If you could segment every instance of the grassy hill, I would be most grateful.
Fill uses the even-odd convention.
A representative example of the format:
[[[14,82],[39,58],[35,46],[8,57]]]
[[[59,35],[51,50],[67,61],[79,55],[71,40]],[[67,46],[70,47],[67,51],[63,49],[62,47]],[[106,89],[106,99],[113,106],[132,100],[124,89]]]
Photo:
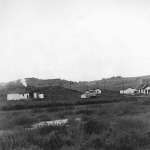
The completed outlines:
[[[108,78],[100,80],[91,81],[87,82],[88,81],[74,82],[65,80],[57,79],[53,79],[45,80],[33,78],[27,78],[27,81],[28,85],[38,87],[55,86],[60,86],[66,88],[72,89],[80,91],[84,91],[88,89],[95,88],[97,88],[111,90],[117,91],[121,89],[130,87],[135,88],[139,87],[142,84],[146,83],[150,84],[150,76],[142,76],[138,77],[116,77]]]
[[[75,90],[69,89],[63,87],[57,86],[38,87],[36,87],[30,86],[26,87],[19,85],[13,85],[9,86],[5,88],[0,90],[0,100],[6,100],[6,97],[7,93],[23,93],[35,91],[36,92],[40,92],[44,93],[44,96],[45,94],[47,100],[54,102],[63,101],[74,101],[80,98],[81,92]]]
[[[82,92],[88,89],[97,88],[109,90],[117,91],[124,88],[125,89],[130,87],[132,88],[136,88],[140,86],[142,84],[150,84],[150,76],[131,77],[120,77],[120,76],[118,77],[106,78],[106,79],[91,81],[86,81],[76,82],[58,79],[49,79],[43,80],[45,79],[30,78],[26,78],[26,80],[28,87],[41,88],[41,89],[44,88],[53,87],[53,89],[57,91],[58,89],[59,88],[55,89],[54,87],[62,87],[66,89],[69,89]],[[24,91],[25,89],[25,88],[20,81],[21,80],[19,80],[10,82],[3,84],[5,83],[0,84],[0,94],[5,93],[17,91]]]
[[[79,99],[81,94],[81,92],[75,90],[69,89],[63,87],[57,86],[49,86],[47,87],[42,87],[36,88],[36,91],[40,91],[45,94],[46,98],[47,99],[53,102],[64,101],[69,101],[71,102]]]
[[[74,89],[72,90],[84,91],[88,89],[94,88],[98,88],[110,90],[114,90],[116,91],[121,89],[130,87],[135,88],[139,87],[141,84],[148,83],[149,85],[150,81],[150,76],[142,76],[138,77],[116,77],[108,78],[100,80],[91,81],[87,82],[88,81],[74,82],[65,80],[57,79],[51,79],[45,80],[34,78],[27,78],[26,80],[29,86],[39,87],[54,86],[60,86],[65,88]]]

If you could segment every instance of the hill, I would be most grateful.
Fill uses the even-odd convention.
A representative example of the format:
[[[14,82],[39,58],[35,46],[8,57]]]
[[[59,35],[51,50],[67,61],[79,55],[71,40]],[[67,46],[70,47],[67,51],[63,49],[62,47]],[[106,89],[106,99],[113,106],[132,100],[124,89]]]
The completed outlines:
[[[39,87],[54,86],[58,86],[62,87],[79,91],[84,91],[88,89],[95,88],[97,88],[111,90],[117,91],[123,89],[123,88],[125,89],[129,87],[133,88],[137,88],[142,84],[150,84],[150,76],[131,77],[123,77],[117,76],[119,77],[113,77],[100,80],[90,81],[86,81],[76,82],[64,80],[58,79],[50,79],[46,80],[34,78],[27,78],[26,80],[28,85],[30,86]]]
[[[54,87],[57,87],[57,90],[61,87],[65,89],[69,89],[82,92],[88,89],[98,88],[103,89],[114,91],[117,91],[121,89],[125,89],[130,87],[132,88],[136,88],[140,86],[142,84],[150,84],[150,76],[131,77],[124,77],[116,76],[118,77],[113,77],[100,80],[90,81],[86,81],[76,82],[58,79],[49,79],[43,80],[45,79],[30,78],[26,78],[24,79],[26,83],[27,87],[40,88],[45,88],[56,90]],[[13,81],[6,83],[4,83],[0,84],[0,94],[3,94],[16,91],[16,92],[23,91],[27,88],[25,86],[22,82],[22,80],[15,80],[17,81]],[[49,87],[51,88],[48,88]]]
[[[62,101],[60,102],[64,101],[68,101],[72,102],[78,100],[80,98],[81,92],[75,90],[69,89],[63,87],[57,86],[50,86],[46,87],[42,87],[36,88],[31,87],[31,89],[29,86],[28,90],[30,91],[34,90],[35,91],[41,91],[46,96],[46,100],[47,99],[50,101],[55,102]]]

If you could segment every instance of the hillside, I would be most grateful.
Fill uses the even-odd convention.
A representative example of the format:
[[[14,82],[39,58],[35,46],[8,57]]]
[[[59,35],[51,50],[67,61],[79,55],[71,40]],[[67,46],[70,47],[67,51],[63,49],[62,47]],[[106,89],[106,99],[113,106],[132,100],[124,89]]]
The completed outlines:
[[[48,99],[50,101],[54,102],[63,101],[68,101],[72,102],[78,100],[80,98],[81,92],[75,90],[69,89],[63,87],[57,86],[50,86],[46,87],[41,87],[34,89],[36,88],[32,88],[34,87],[27,89],[30,91],[34,90],[39,92],[40,91],[45,94],[47,100]]]
[[[108,78],[100,80],[90,81],[89,82],[87,81],[76,82],[64,80],[58,79],[49,79],[43,80],[45,79],[29,78],[25,78],[26,83],[28,87],[40,88],[53,87],[62,87],[66,89],[70,89],[82,92],[88,89],[97,88],[111,90],[117,91],[124,88],[125,89],[129,87],[136,88],[140,86],[142,84],[150,84],[150,76],[141,76],[139,77],[116,77]],[[17,81],[13,81],[6,83],[4,83],[0,84],[0,93],[6,93],[16,91],[24,91],[25,87],[22,83],[21,80],[15,80]]]
[[[31,86],[38,87],[55,86],[60,86],[62,87],[71,89],[80,91],[84,91],[88,89],[95,88],[105,89],[109,90],[113,90],[117,91],[121,89],[130,87],[134,88],[138,88],[141,84],[150,83],[150,76],[141,76],[139,77],[115,77],[103,79],[101,80],[91,81],[87,82],[89,81],[74,82],[65,80],[57,79],[51,79],[45,80],[34,78],[27,78],[26,80],[28,85]]]

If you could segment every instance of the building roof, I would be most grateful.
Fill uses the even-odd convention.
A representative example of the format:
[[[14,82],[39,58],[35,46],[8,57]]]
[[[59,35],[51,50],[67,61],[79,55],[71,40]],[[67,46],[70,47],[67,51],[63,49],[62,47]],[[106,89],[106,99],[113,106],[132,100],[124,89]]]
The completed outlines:
[[[142,84],[136,89],[144,89],[148,87],[150,85],[146,84]]]
[[[131,90],[132,90],[136,91],[137,89],[132,88],[128,88],[124,91]]]

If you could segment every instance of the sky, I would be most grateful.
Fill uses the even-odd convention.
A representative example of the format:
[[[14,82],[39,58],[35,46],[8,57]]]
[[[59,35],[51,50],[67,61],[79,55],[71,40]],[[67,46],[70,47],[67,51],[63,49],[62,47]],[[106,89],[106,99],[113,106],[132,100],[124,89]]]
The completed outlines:
[[[76,81],[88,81],[115,76],[133,76],[150,75],[150,0],[12,0],[0,0],[0,82],[5,82],[18,79],[18,78],[33,77],[45,79],[58,78]]]

